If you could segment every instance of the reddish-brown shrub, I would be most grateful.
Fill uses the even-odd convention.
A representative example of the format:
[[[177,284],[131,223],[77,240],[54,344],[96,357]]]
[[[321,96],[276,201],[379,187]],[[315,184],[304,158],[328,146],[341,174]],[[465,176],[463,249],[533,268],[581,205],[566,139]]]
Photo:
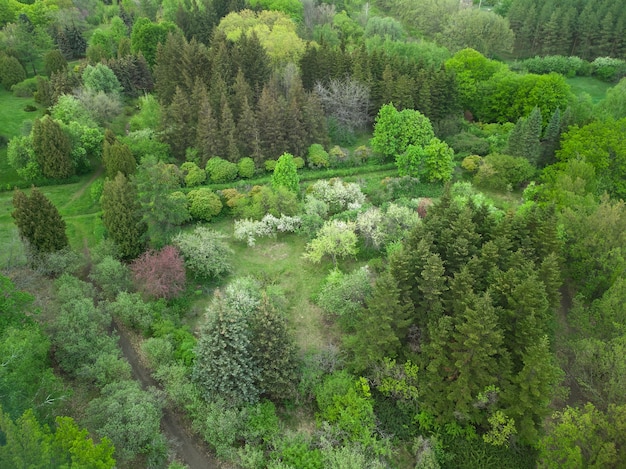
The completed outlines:
[[[139,290],[152,297],[170,299],[175,297],[185,289],[186,274],[185,273],[184,261],[177,248],[169,245],[164,247],[159,251],[150,250],[145,252],[137,259],[133,263],[131,267],[135,281]]]

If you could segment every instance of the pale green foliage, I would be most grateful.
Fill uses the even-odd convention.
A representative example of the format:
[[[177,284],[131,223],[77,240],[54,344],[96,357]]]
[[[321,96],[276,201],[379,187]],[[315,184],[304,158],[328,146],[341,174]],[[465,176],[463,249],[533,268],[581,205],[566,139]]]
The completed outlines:
[[[507,417],[502,411],[498,410],[487,419],[491,427],[489,431],[483,435],[483,440],[487,443],[497,446],[508,446],[510,438],[517,433],[514,419]]]
[[[154,370],[156,370],[171,363],[173,358],[173,349],[171,341],[169,339],[161,337],[152,337],[141,343],[141,349],[150,367]]]
[[[233,459],[235,454],[234,446],[238,436],[242,432],[245,422],[239,410],[231,406],[222,398],[219,396],[209,402],[203,407],[201,417],[194,422],[194,426],[208,443],[210,443],[215,450],[216,455],[220,458],[227,459]]]
[[[260,221],[256,221],[248,219],[239,220],[235,220],[234,225],[234,238],[241,241],[245,240],[250,247],[255,246],[257,238],[264,237],[276,237],[277,233],[295,232],[299,229],[301,222],[300,217],[292,217],[281,214],[280,219],[270,214],[266,214]]]
[[[404,153],[396,157],[396,162],[400,176],[406,176],[417,177],[426,182],[444,182],[451,179],[453,167],[453,158],[454,152],[448,145],[437,138],[434,138],[424,147],[413,145],[409,145]]]
[[[115,300],[107,305],[107,311],[117,319],[127,326],[136,329],[148,331],[153,322],[158,308],[156,307],[157,303],[151,302],[144,302],[139,293],[119,292]]]
[[[91,127],[96,127],[95,123],[91,117],[89,112],[81,101],[74,96],[64,94],[59,97],[57,103],[52,107],[51,112],[52,118],[68,125],[75,122]]]
[[[276,164],[272,177],[272,187],[276,189],[279,187],[283,187],[297,194],[299,191],[299,178],[293,155],[285,153],[280,156]]]
[[[366,266],[346,274],[337,269],[332,270],[328,275],[320,292],[317,299],[317,303],[326,314],[339,317],[340,323],[353,325],[357,314],[365,304],[365,300],[372,290],[371,281],[371,275],[369,270]]]
[[[181,232],[172,239],[172,244],[178,248],[185,259],[185,266],[198,276],[207,278],[223,276],[231,271],[232,267],[230,259],[233,253],[225,240],[226,236],[206,227],[199,226],[191,232]]]
[[[234,163],[225,160],[219,157],[213,157],[207,161],[205,168],[212,183],[223,183],[232,181],[237,177],[238,171],[238,166]]]
[[[357,242],[358,240],[355,231],[355,224],[352,222],[345,222],[337,220],[332,220],[324,223],[317,235],[306,247],[306,252],[303,257],[308,260],[314,263],[320,263],[323,257],[328,256],[332,259],[333,263],[337,266],[337,259],[349,256],[355,256],[358,252]]]
[[[19,176],[27,181],[33,181],[43,176],[41,170],[34,153],[31,136],[15,136],[8,142],[7,153],[7,158],[10,166],[15,169]]]
[[[515,36],[509,25],[508,20],[493,12],[482,9],[464,8],[449,17],[440,38],[442,44],[447,46],[453,51],[466,48],[472,48],[487,56],[491,56],[511,52]]]
[[[156,129],[160,128],[162,111],[159,102],[153,94],[148,94],[139,98],[139,105],[140,109],[138,113],[132,116],[129,122],[131,132],[132,131],[136,131],[144,129]]]
[[[160,432],[161,409],[154,395],[140,389],[139,384],[135,381],[121,381],[107,385],[102,389],[101,396],[91,401],[88,407],[88,419],[99,437],[108,437],[116,447],[116,455],[122,460],[129,460],[142,453],[147,453],[150,449],[150,445]]]
[[[328,152],[326,152],[321,144],[312,144],[308,150],[307,158],[308,166],[315,169],[318,168],[325,168],[329,166],[329,156]]]
[[[361,191],[361,187],[356,183],[347,183],[338,178],[334,178],[329,180],[321,179],[317,181],[309,187],[308,193],[316,199],[325,203],[328,207],[327,211],[332,214],[341,212],[347,209],[352,210],[360,208],[365,201],[365,196]]]
[[[249,157],[243,157],[238,163],[238,172],[240,177],[246,179],[253,178],[255,171],[255,167],[254,160]]]
[[[119,292],[127,291],[130,287],[130,272],[127,266],[111,256],[106,256],[94,266],[89,276],[90,280],[100,287],[105,298],[112,301]]]
[[[121,86],[117,78],[111,69],[102,63],[100,63],[95,66],[88,65],[84,70],[82,75],[84,86],[89,90],[96,92],[103,92],[108,94],[121,92]]]

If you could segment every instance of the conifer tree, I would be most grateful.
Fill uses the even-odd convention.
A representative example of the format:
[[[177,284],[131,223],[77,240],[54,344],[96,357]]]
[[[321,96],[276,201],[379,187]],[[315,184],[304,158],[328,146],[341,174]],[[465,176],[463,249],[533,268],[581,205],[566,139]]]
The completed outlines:
[[[33,128],[33,148],[35,156],[44,176],[49,178],[62,179],[66,178],[74,174],[75,170],[71,158],[71,145],[69,137],[64,133],[59,123],[58,123],[48,116],[35,121]]]
[[[195,131],[191,125],[192,121],[192,109],[188,97],[180,87],[177,87],[171,103],[165,110],[163,121],[163,137],[164,142],[170,145],[172,153],[178,160],[184,161],[187,148],[193,145],[195,138]]]
[[[236,128],[232,113],[225,93],[224,95],[223,93],[221,101],[221,118],[219,125],[220,155],[225,157],[232,162],[237,162],[239,159],[239,151],[237,145],[236,132]]]
[[[198,150],[201,162],[201,166],[204,167],[207,161],[214,156],[219,156],[219,130],[217,121],[214,116],[206,90],[199,96],[198,109],[198,122],[196,134],[195,146]]]
[[[232,87],[232,110],[234,121],[239,121],[243,112],[244,102],[253,103],[254,101],[252,90],[245,77],[241,68],[239,69]]]
[[[536,166],[541,155],[541,147],[540,142],[542,131],[542,118],[540,109],[535,107],[525,121],[523,131],[523,139],[522,143],[523,147],[523,156]]]
[[[182,51],[185,47],[185,39],[179,34],[175,34],[169,33],[164,44],[159,43],[157,47],[156,62],[154,69],[155,89],[160,102],[164,105],[170,105],[176,91],[176,88],[180,86],[180,71],[182,68]]]
[[[20,190],[16,190],[13,197],[14,210],[11,214],[19,231],[20,236],[26,243],[28,248],[32,250],[34,255],[55,252],[68,246],[68,241],[65,222],[52,202],[41,193],[39,189],[33,188],[29,197]]]
[[[263,89],[258,103],[257,120],[261,137],[261,152],[267,158],[275,158],[285,151],[286,146],[285,142],[284,127],[284,108],[276,92],[273,92],[267,84]]]
[[[106,172],[106,176],[110,179],[114,179],[118,172],[121,172],[125,177],[133,174],[136,168],[136,161],[129,147],[123,143],[117,142],[111,144],[107,141],[105,141],[103,147],[103,163]]]
[[[357,324],[357,330],[355,335],[349,337],[346,341],[347,348],[353,353],[352,365],[356,372],[361,372],[382,361],[385,357],[394,358],[398,356],[402,343],[406,337],[408,328],[411,321],[409,317],[410,310],[408,306],[401,298],[401,293],[392,275],[384,272],[377,280],[371,295],[366,301],[366,308],[361,312],[361,316]]]
[[[260,394],[267,396],[273,401],[281,401],[293,397],[297,375],[296,346],[288,330],[285,318],[274,307],[265,293],[260,305],[250,319],[251,341],[254,362],[258,372],[257,388]]]
[[[232,404],[255,403],[260,395],[255,385],[258,381],[258,370],[255,365],[251,340],[251,333],[247,323],[247,318],[235,309],[228,306],[219,292],[215,293],[214,301],[207,312],[207,321],[201,332],[195,351],[196,359],[194,365],[192,377],[200,387],[207,400],[211,400],[219,396],[225,399]]]
[[[538,162],[539,167],[544,167],[556,162],[555,153],[559,146],[559,142],[561,133],[561,115],[560,110],[558,107],[552,115],[544,133],[541,143],[541,156]]]
[[[107,236],[111,238],[120,249],[121,256],[125,259],[135,259],[144,249],[143,236],[145,232],[145,226],[142,222],[135,188],[121,172],[112,179],[105,181],[102,195],[103,223],[107,231]]]
[[[248,100],[244,97],[241,110],[241,114],[237,126],[237,133],[239,145],[239,151],[241,155],[247,156],[253,158],[257,167],[262,167],[263,161],[263,157],[261,151],[261,139],[255,113],[249,104]]]

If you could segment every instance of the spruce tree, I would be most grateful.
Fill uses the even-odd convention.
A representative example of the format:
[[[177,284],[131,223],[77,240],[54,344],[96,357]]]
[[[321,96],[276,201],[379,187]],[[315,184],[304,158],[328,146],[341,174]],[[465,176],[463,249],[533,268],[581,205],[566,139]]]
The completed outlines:
[[[278,96],[276,92],[272,90],[266,85],[263,89],[258,103],[257,120],[261,137],[261,152],[267,158],[277,158],[286,148],[284,126],[284,106],[280,103],[285,99]]]
[[[236,132],[236,128],[232,113],[225,93],[224,95],[223,93],[221,101],[221,119],[219,125],[220,156],[227,158],[230,162],[237,162],[239,159],[239,151],[237,145]]]
[[[258,382],[259,370],[255,365],[253,348],[251,340],[251,332],[248,326],[246,317],[235,309],[228,306],[219,292],[216,292],[213,302],[207,312],[207,321],[201,332],[195,351],[195,360],[192,375],[193,379],[199,386],[207,400],[212,400],[219,396],[225,399],[233,405],[248,403],[255,404],[258,400],[259,392],[256,386]]]
[[[69,138],[63,131],[59,123],[48,116],[35,121],[33,128],[33,148],[35,156],[44,176],[48,178],[63,179],[73,175],[75,171],[71,158],[71,143]]]
[[[14,210],[11,214],[19,231],[20,236],[26,243],[28,248],[32,250],[34,255],[55,252],[68,246],[68,241],[65,222],[52,202],[41,193],[39,189],[33,188],[29,197],[20,190],[15,191],[13,198]]]
[[[536,166],[541,155],[541,149],[540,140],[542,132],[542,118],[540,109],[536,106],[524,122],[522,142],[523,148],[523,156]]]
[[[182,51],[185,47],[185,40],[181,35],[169,33],[164,44],[159,43],[157,47],[156,62],[154,69],[155,89],[160,103],[164,105],[169,105],[173,98],[177,87],[180,86],[180,71],[182,68]]]
[[[218,156],[219,144],[218,146],[219,132],[218,124],[213,114],[208,95],[206,91],[199,96],[198,111],[198,122],[196,134],[195,146],[198,150],[201,162],[201,167],[204,167],[206,163],[211,157]]]
[[[274,307],[265,293],[260,305],[250,319],[252,355],[255,366],[258,371],[258,378],[256,386],[260,394],[266,396],[273,401],[282,401],[294,396],[297,375],[296,346],[287,328],[286,319]]]
[[[195,140],[195,131],[191,125],[192,117],[192,109],[188,97],[180,87],[177,87],[171,103],[165,110],[163,118],[163,137],[164,142],[170,145],[173,156],[180,161],[184,161],[187,148],[192,146]]]
[[[127,259],[134,259],[142,252],[144,247],[143,238],[145,231],[145,226],[142,222],[135,188],[121,172],[112,179],[105,181],[102,197],[103,223],[107,231],[107,235],[119,247],[122,258]]]
[[[244,96],[240,117],[237,123],[237,134],[240,154],[245,156],[252,157],[257,167],[262,167],[263,161],[263,157],[261,151],[261,139],[255,114],[248,101]]]
[[[353,355],[352,366],[358,373],[377,365],[386,357],[395,358],[399,355],[402,343],[406,337],[409,325],[411,321],[409,317],[410,309],[401,297],[401,293],[392,275],[384,272],[377,280],[371,295],[366,301],[366,308],[361,312],[361,316],[357,323],[357,329],[356,334],[347,338],[346,345]]]
[[[558,107],[552,115],[544,133],[541,143],[541,156],[538,162],[538,166],[541,168],[547,166],[556,162],[555,155],[557,148],[558,150],[561,131],[561,115],[560,110]]]

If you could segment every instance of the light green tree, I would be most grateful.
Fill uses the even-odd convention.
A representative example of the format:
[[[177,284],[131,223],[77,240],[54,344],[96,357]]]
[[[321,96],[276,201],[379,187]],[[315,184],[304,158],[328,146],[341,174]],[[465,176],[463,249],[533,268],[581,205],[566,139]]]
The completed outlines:
[[[296,194],[299,192],[299,177],[297,173],[297,168],[292,154],[284,153],[277,161],[272,177],[272,187],[276,189],[280,187],[283,187]]]
[[[325,256],[329,256],[336,267],[337,259],[349,256],[356,256],[358,249],[357,245],[358,239],[355,233],[355,226],[353,222],[345,222],[337,220],[332,220],[324,223],[317,235],[306,247],[306,252],[303,257],[308,260],[314,263],[319,263]]]

